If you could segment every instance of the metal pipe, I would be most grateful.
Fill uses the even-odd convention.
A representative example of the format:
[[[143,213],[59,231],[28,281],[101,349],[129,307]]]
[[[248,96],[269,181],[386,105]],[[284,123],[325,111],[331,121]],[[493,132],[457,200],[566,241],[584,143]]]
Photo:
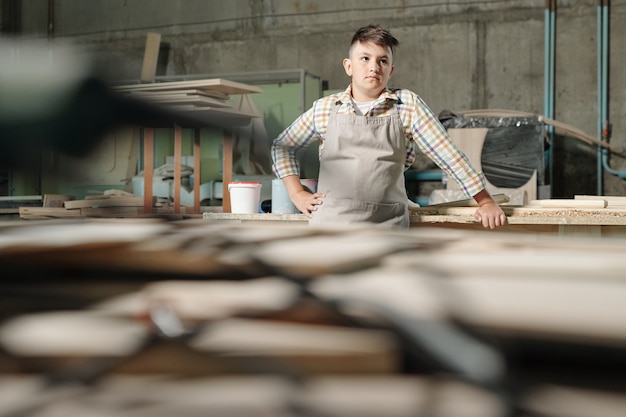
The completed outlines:
[[[598,7],[598,80],[598,138],[603,141],[608,141],[610,129],[610,125],[608,113],[609,97],[609,92],[608,88],[609,82],[609,0],[598,0]],[[598,171],[598,195],[602,195],[602,176],[604,171],[626,180],[626,170],[620,171],[610,168],[608,158],[608,150],[604,147],[598,147],[598,161],[600,167]]]
[[[549,119],[554,119],[554,100],[555,46],[555,26],[556,0],[546,0],[546,6],[544,20],[544,27],[545,31],[544,38],[545,45],[544,50],[544,116]],[[552,126],[547,126],[548,139],[549,143],[547,154],[544,158],[548,167],[548,175],[550,186],[550,196],[552,195],[553,175],[553,154],[554,130]]]
[[[602,132],[603,120],[604,120],[602,112],[603,92],[602,80],[603,76],[603,23],[602,0],[598,0],[597,13],[597,90],[598,103],[597,126],[597,133],[598,139],[602,140]],[[600,145],[598,145],[597,150],[597,195],[602,195],[603,191],[603,160],[604,154]]]
[[[555,70],[556,72],[555,64],[556,42],[556,0],[552,0],[553,4],[551,9],[550,22],[551,31],[550,36],[551,47],[550,52],[550,84],[551,88],[550,93],[550,104],[551,118],[555,119]]]
[[[543,112],[546,117],[549,117],[548,114],[550,106],[550,102],[548,98],[548,93],[550,90],[550,79],[549,75],[550,69],[550,60],[549,56],[550,52],[550,12],[548,4],[550,0],[546,0],[546,9],[544,13],[544,36],[543,34],[544,43],[543,75]]]

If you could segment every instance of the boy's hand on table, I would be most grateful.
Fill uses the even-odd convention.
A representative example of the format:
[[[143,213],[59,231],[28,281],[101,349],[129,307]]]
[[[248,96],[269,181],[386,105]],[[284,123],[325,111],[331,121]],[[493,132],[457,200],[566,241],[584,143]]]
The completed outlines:
[[[484,228],[494,229],[498,227],[504,226],[507,222],[506,216],[501,208],[497,203],[493,202],[487,202],[479,206],[474,215],[477,220],[481,222]]]

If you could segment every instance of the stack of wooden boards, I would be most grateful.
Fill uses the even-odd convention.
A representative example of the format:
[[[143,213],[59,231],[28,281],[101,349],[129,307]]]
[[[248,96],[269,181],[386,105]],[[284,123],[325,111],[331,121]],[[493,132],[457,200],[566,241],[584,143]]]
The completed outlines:
[[[363,225],[323,227],[223,223],[201,220],[169,222],[153,219],[25,222],[0,227],[0,258],[3,268],[0,338],[0,384],[4,389],[0,409],[3,415],[75,415],[158,416],[173,415],[256,416],[374,416],[493,417],[517,415],[613,417],[624,413],[626,390],[623,370],[626,363],[626,279],[626,239],[581,239],[436,229],[390,230]]]
[[[108,190],[101,194],[87,196],[83,199],[77,200],[71,195],[44,195],[42,207],[23,206],[18,208],[20,218],[28,220],[39,220],[60,218],[81,218],[94,217],[115,218],[136,217],[144,215],[144,200],[142,196],[136,196],[130,193],[119,190]],[[158,210],[167,206],[167,202],[162,199],[153,198],[153,206]]]
[[[137,84],[129,85],[115,86],[114,90],[124,94],[154,103],[179,112],[188,112],[233,118],[249,119],[253,115],[247,114],[235,108],[234,104],[230,100],[232,95],[240,95],[263,92],[260,88],[255,86],[233,81],[217,78],[212,79],[206,79],[170,82]]]

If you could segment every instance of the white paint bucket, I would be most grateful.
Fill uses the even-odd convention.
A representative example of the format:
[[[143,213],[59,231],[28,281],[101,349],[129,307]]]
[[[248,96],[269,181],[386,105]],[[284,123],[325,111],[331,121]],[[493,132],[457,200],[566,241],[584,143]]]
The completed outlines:
[[[230,194],[231,204],[231,213],[259,213],[260,197],[262,182],[232,182],[228,184],[228,189]]]
[[[274,179],[272,182],[272,189],[271,210],[272,214],[299,214],[300,212],[291,201],[283,182],[281,179]],[[301,179],[301,184],[309,191],[313,193],[317,191],[317,179]]]

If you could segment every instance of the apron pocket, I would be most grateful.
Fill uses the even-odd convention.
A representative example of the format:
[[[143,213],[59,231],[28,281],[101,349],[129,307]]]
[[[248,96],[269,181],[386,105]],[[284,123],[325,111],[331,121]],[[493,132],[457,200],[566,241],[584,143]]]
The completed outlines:
[[[383,223],[402,224],[407,211],[406,207],[399,203],[382,203],[356,200],[352,199],[337,199],[326,197],[324,201],[313,214],[311,221],[315,223],[330,222],[366,222]]]

